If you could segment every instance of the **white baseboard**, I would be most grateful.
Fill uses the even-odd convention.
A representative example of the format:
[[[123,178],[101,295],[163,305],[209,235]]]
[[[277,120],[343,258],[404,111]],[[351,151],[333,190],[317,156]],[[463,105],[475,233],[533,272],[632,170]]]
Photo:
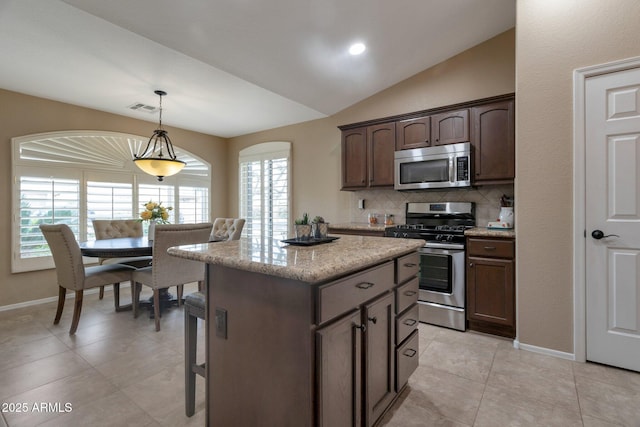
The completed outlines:
[[[575,361],[576,359],[574,354],[570,353],[562,352],[557,350],[525,344],[520,343],[518,340],[514,340],[513,344],[515,348],[536,353],[555,357],[568,360]]]
[[[38,305],[39,305],[51,302],[57,302],[58,296],[35,300],[27,301],[10,305],[0,306],[0,312]],[[100,288],[92,288],[94,289],[89,289],[84,292],[85,295],[90,294],[98,293]],[[68,292],[66,298],[69,299],[69,298],[74,299],[75,297],[75,292]],[[105,292],[112,291],[110,286],[105,287]]]

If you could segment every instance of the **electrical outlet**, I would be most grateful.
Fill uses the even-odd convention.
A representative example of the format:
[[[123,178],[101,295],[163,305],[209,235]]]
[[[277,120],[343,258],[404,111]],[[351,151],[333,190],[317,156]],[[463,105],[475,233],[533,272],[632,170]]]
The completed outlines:
[[[221,337],[219,338],[227,339],[227,311],[222,308],[216,307],[215,312],[215,324],[216,336]]]
[[[358,208],[360,209],[364,209],[365,207],[365,199],[358,199]]]

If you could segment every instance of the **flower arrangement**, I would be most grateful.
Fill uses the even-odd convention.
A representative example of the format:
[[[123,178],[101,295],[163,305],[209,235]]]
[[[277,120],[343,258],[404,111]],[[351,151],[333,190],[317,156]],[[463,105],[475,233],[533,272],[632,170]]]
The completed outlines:
[[[157,203],[152,201],[143,204],[145,209],[140,212],[140,217],[142,221],[149,220],[154,220],[159,223],[163,224],[168,223],[169,213],[173,208],[171,207],[166,207],[162,206],[162,202]]]

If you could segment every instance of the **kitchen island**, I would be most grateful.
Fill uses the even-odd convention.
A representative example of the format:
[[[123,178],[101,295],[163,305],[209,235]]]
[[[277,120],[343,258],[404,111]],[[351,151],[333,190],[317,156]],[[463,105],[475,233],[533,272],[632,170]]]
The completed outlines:
[[[417,333],[418,249],[424,243],[420,240],[354,236],[342,236],[333,242],[312,246],[292,246],[273,240],[264,241],[244,239],[236,241],[169,248],[169,253],[175,256],[207,263],[206,294],[207,299],[206,358],[207,426],[331,426],[374,425],[398,395],[417,366],[419,354]]]

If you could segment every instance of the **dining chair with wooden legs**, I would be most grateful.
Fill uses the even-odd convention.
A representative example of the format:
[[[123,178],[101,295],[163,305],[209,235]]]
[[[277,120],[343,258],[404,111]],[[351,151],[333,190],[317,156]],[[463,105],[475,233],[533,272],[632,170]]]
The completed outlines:
[[[153,258],[151,266],[139,269],[133,272],[132,290],[134,318],[138,316],[138,310],[139,298],[142,285],[146,285],[153,289],[153,302],[155,326],[156,331],[160,331],[160,290],[174,286],[178,286],[179,305],[182,294],[182,286],[188,283],[204,281],[205,267],[203,262],[187,260],[172,256],[167,253],[168,247],[208,242],[212,228],[212,223],[199,223],[197,224],[161,224],[156,226],[153,244]]]
[[[59,288],[58,301],[54,324],[58,324],[61,318],[65,302],[67,290],[73,290],[75,294],[74,311],[69,334],[75,334],[80,318],[83,300],[84,290],[126,281],[131,281],[134,267],[118,264],[108,264],[88,267],[84,266],[80,248],[71,229],[65,224],[43,225],[39,226],[49,246],[54,260]]]

